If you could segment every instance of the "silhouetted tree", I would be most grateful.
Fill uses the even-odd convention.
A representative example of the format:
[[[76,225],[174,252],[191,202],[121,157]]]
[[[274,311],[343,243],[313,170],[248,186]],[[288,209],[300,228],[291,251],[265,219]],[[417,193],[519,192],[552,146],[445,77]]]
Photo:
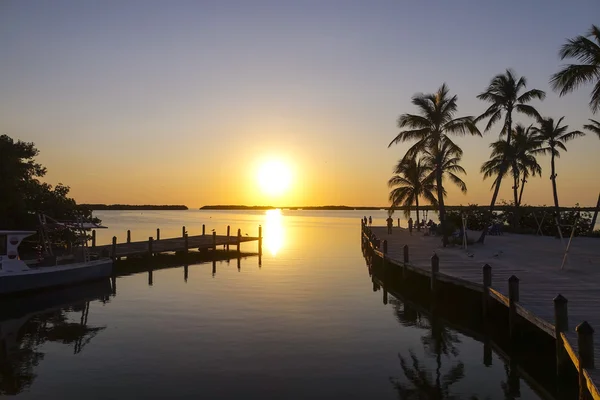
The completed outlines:
[[[478,122],[489,118],[485,131],[489,131],[495,123],[501,120],[504,114],[504,123],[500,132],[500,136],[506,135],[506,141],[508,147],[511,141],[512,123],[513,111],[525,114],[532,117],[539,118],[539,114],[537,110],[527,103],[535,99],[543,100],[545,97],[545,92],[537,89],[533,89],[523,92],[527,84],[525,76],[518,78],[511,69],[507,69],[505,73],[497,75],[493,78],[485,91],[476,97],[479,99],[491,103],[487,110],[475,120]],[[491,219],[498,195],[502,180],[509,166],[508,162],[504,159],[500,164],[500,169],[498,177],[495,182],[494,191],[490,206],[490,217]],[[478,242],[484,242],[486,234],[486,229],[484,229]]]
[[[558,216],[559,207],[559,203],[556,182],[557,177],[555,163],[555,158],[560,157],[560,150],[567,151],[565,143],[571,140],[586,134],[577,130],[568,132],[568,125],[560,126],[564,118],[563,116],[555,123],[554,118],[548,118],[540,119],[539,123],[540,127],[533,127],[532,130],[536,134],[538,139],[543,142],[543,146],[534,151],[537,153],[550,154],[551,158],[551,174],[550,178],[552,182],[553,195],[555,208]]]
[[[600,28],[593,25],[585,36],[578,36],[572,39],[568,39],[566,43],[560,48],[559,55],[562,60],[569,58],[574,59],[580,63],[566,65],[557,73],[551,77],[550,84],[555,91],[559,91],[559,95],[562,96],[575,90],[581,85],[590,83],[594,85],[592,91],[589,104],[594,114],[600,109]]]
[[[403,159],[398,162],[394,170],[394,175],[389,179],[388,184],[392,189],[389,195],[389,199],[391,203],[390,214],[399,206],[405,206],[404,214],[408,217],[410,214],[410,209],[415,203],[417,222],[420,221],[419,212],[419,197],[423,198],[433,205],[437,207],[437,199],[433,193],[436,189],[434,183],[434,177],[431,173],[432,169],[431,165],[424,164],[420,160],[414,159]],[[417,224],[417,229],[420,230],[420,224]]]
[[[388,146],[408,141],[416,141],[405,154],[404,159],[411,159],[422,153],[432,153],[437,152],[444,146],[453,154],[462,154],[462,149],[451,140],[452,135],[464,135],[468,134],[482,136],[475,124],[472,116],[455,118],[458,108],[456,95],[450,97],[448,86],[444,83],[435,94],[418,94],[412,97],[412,102],[418,109],[419,114],[402,114],[398,119],[397,125],[401,130]],[[441,163],[432,165],[437,189],[437,197],[440,223],[444,233],[443,242],[445,246],[448,240],[447,236],[443,189],[442,181],[443,177],[443,168]]]
[[[584,125],[584,129],[588,130],[593,133],[595,133],[598,137],[600,140],[600,122],[592,119],[590,119],[588,120],[592,123]]]

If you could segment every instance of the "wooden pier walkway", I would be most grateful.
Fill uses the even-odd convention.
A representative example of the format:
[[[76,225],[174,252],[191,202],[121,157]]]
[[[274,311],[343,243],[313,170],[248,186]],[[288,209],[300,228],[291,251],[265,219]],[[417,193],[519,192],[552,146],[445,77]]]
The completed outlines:
[[[440,237],[424,236],[423,232],[413,231],[412,236],[403,228],[393,228],[392,234],[388,234],[385,227],[372,227],[371,232],[382,242],[387,241],[386,259],[397,265],[404,265],[404,245],[408,246],[408,252],[410,269],[431,277],[433,253],[439,257],[439,271],[436,275],[437,279],[484,292],[482,266],[489,264],[492,272],[491,297],[508,306],[509,302],[509,278],[514,275],[518,278],[518,299],[515,312],[551,336],[556,338],[554,299],[560,294],[568,301],[568,325],[563,333],[559,333],[560,339],[574,366],[579,370],[579,356],[578,337],[575,328],[586,320],[594,329],[600,329],[600,240],[592,238],[576,238],[571,245],[569,263],[564,270],[560,269],[564,251],[560,240],[550,237],[510,234],[488,237],[484,245],[473,245],[466,250],[458,246],[442,248]],[[600,341],[596,338],[593,348],[594,364],[582,370],[589,391],[594,399],[600,399],[600,369],[596,368],[600,363]],[[469,237],[476,238],[479,232],[469,232]]]
[[[119,259],[123,257],[128,257],[150,255],[169,252],[186,252],[190,250],[215,250],[220,246],[225,246],[229,249],[230,246],[236,246],[239,253],[241,243],[258,241],[258,253],[262,255],[262,229],[259,225],[259,237],[246,236],[242,236],[239,229],[237,235],[229,235],[230,229],[227,229],[228,235],[217,235],[214,231],[210,234],[206,235],[204,231],[202,235],[188,236],[187,232],[183,226],[181,237],[164,239],[160,238],[160,230],[157,230],[156,238],[150,236],[148,240],[134,242],[130,240],[130,232],[127,233],[127,241],[123,243],[117,243],[116,237],[113,237],[112,244],[100,245],[95,245],[95,231],[92,236],[91,252],[102,255],[103,254],[114,259]]]

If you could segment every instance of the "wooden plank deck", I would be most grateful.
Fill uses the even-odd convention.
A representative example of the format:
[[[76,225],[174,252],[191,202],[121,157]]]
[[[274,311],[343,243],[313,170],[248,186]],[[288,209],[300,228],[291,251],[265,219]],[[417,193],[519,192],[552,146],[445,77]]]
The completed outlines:
[[[115,257],[127,257],[147,254],[149,250],[149,241],[141,241],[126,243],[117,243]],[[172,238],[156,240],[152,241],[152,252],[157,253],[183,251],[185,250],[185,240],[182,236],[177,238]],[[195,236],[188,236],[188,248],[191,250],[196,249],[200,250],[213,248],[213,235],[197,235]],[[236,246],[238,241],[238,236],[231,236],[217,235],[215,239],[216,246],[221,246],[225,245]],[[112,244],[90,247],[91,251],[100,254],[105,251],[112,258]],[[239,239],[240,243],[255,241],[259,241],[259,237],[241,236]]]
[[[479,284],[483,282],[482,265],[489,264],[492,268],[492,288],[500,295],[508,297],[508,278],[512,275],[519,277],[520,295],[518,313],[554,337],[554,310],[553,299],[560,293],[568,300],[569,329],[564,335],[572,349],[571,358],[577,355],[577,335],[574,328],[585,320],[596,330],[600,332],[600,240],[592,238],[575,238],[571,245],[569,263],[564,270],[560,270],[564,249],[559,239],[529,235],[506,234],[502,236],[488,236],[484,245],[474,245],[465,250],[458,246],[442,248],[440,237],[424,236],[422,232],[413,231],[412,236],[403,228],[395,228],[390,236],[385,227],[373,227],[372,231],[379,239],[388,241],[388,257],[400,263],[403,259],[403,245],[409,245],[409,263],[423,269],[425,274],[429,273],[431,266],[431,257],[435,252],[439,258],[440,273]],[[585,370],[589,378],[588,387],[594,398],[600,399],[600,340],[597,335],[594,342],[595,369]],[[469,237],[477,239],[479,232],[469,232]]]

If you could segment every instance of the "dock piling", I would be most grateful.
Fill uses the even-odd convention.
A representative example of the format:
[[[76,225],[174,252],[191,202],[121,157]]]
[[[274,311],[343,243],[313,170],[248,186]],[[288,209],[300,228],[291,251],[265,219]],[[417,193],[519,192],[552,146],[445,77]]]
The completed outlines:
[[[157,228],[156,233],[156,240],[159,241],[160,239],[160,228]]]
[[[92,248],[95,248],[96,246],[96,230],[92,230],[92,237],[91,242]]]
[[[205,236],[205,224],[203,224],[202,227],[202,236]]]
[[[184,235],[184,251],[187,256],[188,253],[189,246],[188,239],[188,235],[187,231]]]
[[[561,333],[568,331],[568,324],[567,299],[560,294],[553,299],[554,305],[555,326],[556,348],[556,356],[557,376],[562,376],[568,363],[569,359],[562,340]]]
[[[591,326],[587,321],[584,321],[576,327],[578,348],[578,353],[580,364],[580,368],[593,369],[595,368],[594,352],[593,339],[594,330]]]
[[[182,226],[182,237],[185,237],[186,233],[186,227],[184,226]]]
[[[115,236],[113,236],[112,240],[112,244],[111,255],[113,262],[116,261],[117,257],[116,255],[117,251],[117,237]]]
[[[491,267],[488,263],[483,266],[483,281],[482,304],[482,313],[484,318],[486,318],[488,313],[489,297],[489,290],[491,286],[492,282],[492,272]]]
[[[262,255],[262,227],[263,226],[259,225],[258,230],[258,251],[259,255]]]
[[[153,253],[153,238],[151,237],[149,237],[148,242],[148,256],[151,257],[152,257]]]
[[[579,399],[586,399],[587,386],[584,373],[584,369],[594,369],[594,359],[593,336],[594,331],[590,324],[586,321],[581,322],[575,329],[577,333],[577,343],[578,349],[579,369],[578,373],[579,381],[579,386],[580,390]]]
[[[514,274],[508,279],[509,288],[508,293],[509,291],[509,335],[512,340],[516,335],[516,327],[517,315],[516,304],[519,300],[519,280]]]
[[[430,289],[433,295],[436,291],[436,284],[437,276],[439,272],[439,259],[438,255],[434,253],[434,254],[431,258],[431,270]]]
[[[129,230],[127,230],[127,238],[126,242],[129,243],[131,243],[131,231]]]
[[[213,239],[212,240],[213,254],[216,255],[217,248],[216,241],[216,231],[213,231],[212,236]]]
[[[227,239],[226,250],[229,251],[229,243],[230,231],[230,227],[228,224],[227,229]]]
[[[237,236],[237,252],[239,255],[240,251],[241,237],[241,229],[238,229]]]

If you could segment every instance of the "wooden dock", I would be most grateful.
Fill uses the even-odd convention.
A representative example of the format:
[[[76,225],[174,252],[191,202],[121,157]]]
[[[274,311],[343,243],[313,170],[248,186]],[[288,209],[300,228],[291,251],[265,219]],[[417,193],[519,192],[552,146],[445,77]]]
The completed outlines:
[[[262,255],[262,229],[259,225],[259,237],[242,236],[239,229],[236,235],[230,235],[230,228],[227,229],[227,235],[217,235],[214,231],[207,235],[204,230],[202,235],[188,236],[187,232],[183,226],[182,231],[182,237],[164,239],[160,238],[160,230],[157,230],[157,235],[144,241],[136,241],[134,242],[130,240],[130,232],[127,233],[127,241],[122,243],[117,243],[116,237],[113,237],[112,244],[102,245],[96,245],[95,240],[95,232],[92,232],[92,243],[90,249],[92,253],[108,256],[116,260],[124,257],[151,256],[157,254],[171,252],[186,252],[196,250],[200,251],[211,250],[215,250],[220,246],[224,246],[228,249],[232,246],[236,246],[238,253],[242,243],[258,241],[258,253]]]
[[[393,234],[388,234],[385,227],[363,228],[362,241],[368,240],[369,230],[378,239],[369,246],[381,245],[373,250],[377,256],[383,257],[384,240],[387,248],[386,259],[390,264],[406,268],[429,277],[484,293],[489,293],[489,298],[506,306],[520,316],[552,337],[559,337],[557,344],[557,360],[563,352],[565,359],[570,360],[580,373],[580,378],[594,399],[600,399],[600,370],[595,368],[600,362],[600,339],[594,342],[591,332],[586,338],[592,338],[592,344],[584,337],[583,342],[579,341],[576,326],[581,330],[590,327],[600,328],[600,267],[600,251],[596,249],[590,253],[590,245],[578,247],[577,241],[571,249],[570,266],[560,271],[560,264],[564,251],[559,240],[552,238],[535,238],[543,243],[545,253],[556,254],[556,263],[551,266],[531,257],[533,250],[530,245],[531,235],[508,235],[492,238],[483,245],[474,246],[467,250],[456,247],[442,248],[440,237],[428,237],[415,230],[411,236],[405,229],[393,228]],[[565,312],[566,327],[555,326],[555,299],[559,294],[567,300],[568,318]],[[487,263],[491,268],[491,286],[485,286],[482,268]],[[502,260],[504,253],[510,253],[512,264]],[[509,280],[513,275],[513,290],[512,297],[509,288]],[[437,265],[433,268],[432,257],[435,252]],[[583,355],[580,354],[579,342],[590,351],[582,348]],[[583,360],[584,368],[580,368],[580,355]],[[583,240],[598,240],[591,238],[577,238]],[[405,245],[408,250],[405,258]],[[586,320],[588,325],[581,325]]]

